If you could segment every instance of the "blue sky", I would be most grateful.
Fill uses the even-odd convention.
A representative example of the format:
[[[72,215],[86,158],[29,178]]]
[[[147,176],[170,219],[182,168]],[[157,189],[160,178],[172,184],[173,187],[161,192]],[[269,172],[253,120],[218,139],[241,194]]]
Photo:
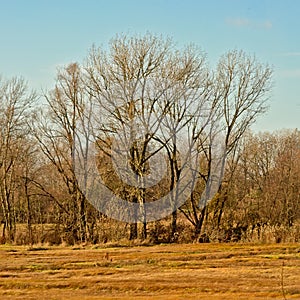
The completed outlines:
[[[274,67],[274,86],[271,97],[269,112],[258,121],[253,130],[278,130],[284,128],[300,128],[300,1],[292,0],[212,0],[208,1],[194,0],[84,0],[54,0],[50,1],[40,0],[0,0],[0,74],[5,77],[22,76],[28,81],[29,85],[38,90],[52,88],[57,67],[75,61],[82,62],[92,44],[106,47],[110,39],[119,33],[134,34],[142,34],[148,32],[172,37],[179,47],[192,42],[201,47],[207,54],[212,67],[223,53],[232,49],[241,49],[256,56],[261,62],[268,63]]]

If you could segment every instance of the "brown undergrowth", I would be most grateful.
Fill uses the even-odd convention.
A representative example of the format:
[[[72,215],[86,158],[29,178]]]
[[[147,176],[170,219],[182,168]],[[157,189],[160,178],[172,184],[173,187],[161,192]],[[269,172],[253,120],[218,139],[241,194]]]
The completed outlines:
[[[300,244],[187,244],[173,245],[139,246],[119,246],[107,245],[103,246],[55,247],[32,247],[4,245],[0,246],[0,299],[149,299],[281,299],[300,299]]]

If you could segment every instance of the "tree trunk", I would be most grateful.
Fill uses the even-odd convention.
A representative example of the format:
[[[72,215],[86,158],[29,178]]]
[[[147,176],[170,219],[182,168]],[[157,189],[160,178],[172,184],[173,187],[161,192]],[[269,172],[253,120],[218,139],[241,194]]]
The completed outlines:
[[[138,235],[138,230],[137,223],[133,223],[131,224],[130,225],[130,235],[129,240],[133,240],[137,239]]]
[[[144,240],[147,239],[147,222],[143,222],[143,232],[142,237]]]
[[[86,212],[85,197],[82,195],[79,196],[80,206],[79,210],[80,212],[80,217],[79,215],[80,221],[79,219],[80,225],[80,236],[81,242],[86,242],[87,240],[86,229],[87,227]]]
[[[177,239],[176,234],[177,236],[177,210],[175,210],[172,214],[171,230],[171,241],[176,241]]]
[[[204,206],[201,211],[200,217],[197,221],[195,228],[195,239],[198,240],[198,238],[201,232],[205,216],[207,208],[208,207]]]
[[[30,245],[34,244],[33,243],[32,225],[32,216],[31,209],[30,196],[28,190],[28,180],[29,179],[25,178],[25,194],[27,202],[27,226],[28,230],[29,240]]]
[[[134,223],[130,224],[130,235],[129,240],[133,240],[138,238],[138,229],[137,220],[138,222],[137,217],[137,207],[135,211],[134,210],[134,215],[132,217],[134,221]],[[134,195],[132,201],[134,203],[138,203],[138,199],[137,199],[136,195]]]

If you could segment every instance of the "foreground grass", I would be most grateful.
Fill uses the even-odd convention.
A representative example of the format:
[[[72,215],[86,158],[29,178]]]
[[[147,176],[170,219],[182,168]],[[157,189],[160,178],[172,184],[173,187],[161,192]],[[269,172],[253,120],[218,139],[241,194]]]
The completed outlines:
[[[81,248],[61,247],[35,248],[12,246],[0,246],[0,299],[150,299],[289,299],[300,299],[300,244],[290,244],[261,245],[227,244],[192,244],[190,245],[168,245],[124,247],[91,247]]]

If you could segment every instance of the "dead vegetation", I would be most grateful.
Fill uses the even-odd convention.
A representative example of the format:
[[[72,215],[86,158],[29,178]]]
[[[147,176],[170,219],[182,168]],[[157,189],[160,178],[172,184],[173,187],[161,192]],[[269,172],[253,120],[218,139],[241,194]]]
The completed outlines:
[[[274,244],[270,245],[252,244],[196,244],[141,246],[120,246],[106,244],[105,246],[79,246],[75,247],[41,246],[29,247],[4,245],[0,246],[0,299],[127,299],[265,299],[300,299],[300,244]]]

